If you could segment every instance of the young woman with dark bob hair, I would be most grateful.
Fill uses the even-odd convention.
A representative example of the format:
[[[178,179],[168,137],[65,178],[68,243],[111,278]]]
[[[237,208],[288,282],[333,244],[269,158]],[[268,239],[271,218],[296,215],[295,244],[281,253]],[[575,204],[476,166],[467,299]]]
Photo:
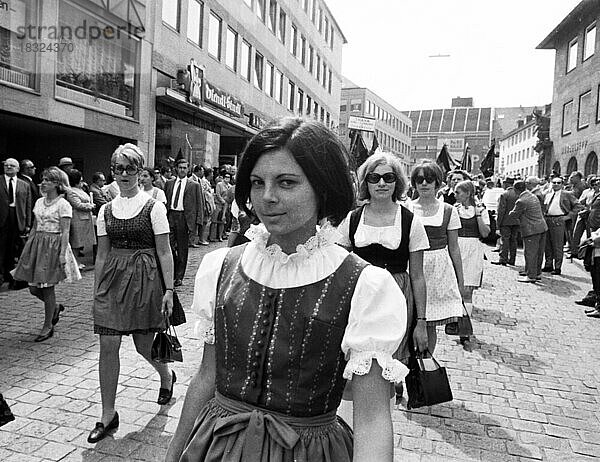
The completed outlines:
[[[179,424],[167,454],[167,461],[334,461],[391,461],[393,457],[393,437],[389,403],[390,382],[402,380],[408,370],[391,355],[396,351],[406,327],[405,298],[389,273],[364,261],[334,243],[340,236],[334,227],[350,210],[354,201],[346,151],[334,134],[318,122],[284,118],[252,137],[243,155],[236,180],[236,202],[245,205],[249,200],[261,223],[248,231],[249,243],[212,252],[203,259],[196,275],[193,309],[199,314],[199,332],[205,342],[202,363],[188,390]],[[346,423],[335,415],[347,380],[352,380],[354,397],[354,436]]]

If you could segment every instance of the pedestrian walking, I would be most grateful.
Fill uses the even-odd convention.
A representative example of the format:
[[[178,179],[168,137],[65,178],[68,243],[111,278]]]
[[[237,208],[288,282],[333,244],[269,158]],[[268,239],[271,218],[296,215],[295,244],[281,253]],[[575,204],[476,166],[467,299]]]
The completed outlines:
[[[435,163],[425,162],[415,167],[411,175],[411,182],[419,194],[419,198],[413,201],[413,212],[421,221],[425,227],[429,242],[429,249],[424,252],[423,263],[427,293],[427,303],[426,314],[429,351],[433,355],[437,341],[437,326],[455,322],[463,315],[463,302],[464,284],[462,263],[460,249],[458,243],[458,230],[462,227],[456,207],[436,199],[436,194],[442,183],[442,171]]]
[[[200,318],[201,333],[205,341],[202,364],[188,390],[180,421],[166,458],[168,462],[206,460],[236,462],[254,460],[273,462],[299,460],[314,462],[364,460],[391,461],[394,453],[389,401],[392,381],[401,381],[408,369],[392,358],[406,329],[405,299],[389,272],[371,265],[334,243],[340,237],[334,226],[349,213],[354,201],[346,151],[336,135],[319,122],[287,118],[259,132],[247,145],[240,164],[236,192],[237,204],[246,204],[249,198],[262,224],[250,229],[251,243],[217,250],[204,257],[197,274],[193,305]],[[347,379],[351,379],[355,420],[354,443],[351,429],[335,415]]]
[[[467,172],[463,170],[452,170],[447,175],[447,186],[444,187],[438,190],[437,195],[438,198],[451,205],[455,205],[456,201],[455,187],[459,182],[469,180],[471,179]]]
[[[211,223],[211,228],[209,236],[209,241],[213,242],[222,241],[225,239],[225,231],[226,215],[229,209],[229,205],[227,201],[227,193],[230,187],[231,175],[225,171],[221,171],[221,175],[222,179],[216,183],[214,196],[215,208],[213,212]]]
[[[69,238],[72,213],[72,207],[63,195],[69,190],[68,176],[61,170],[56,167],[51,167],[42,173],[41,191],[43,195],[36,203],[34,207],[34,224],[17,265],[13,273],[14,280],[25,281],[29,284],[30,293],[44,303],[45,316],[43,325],[39,335],[35,338],[35,342],[42,342],[52,337],[54,333],[54,326],[59,322],[60,312],[64,311],[64,305],[56,303],[55,286],[62,281],[73,282],[81,279],[76,259],[69,244]]]
[[[342,236],[339,243],[370,263],[389,271],[405,296],[407,308],[407,330],[395,357],[408,366],[412,345],[422,353],[427,349],[426,309],[426,295],[425,278],[423,272],[423,252],[429,248],[429,243],[425,229],[419,218],[397,202],[406,192],[408,181],[398,160],[389,154],[379,153],[368,157],[358,170],[358,200],[368,202],[347,215],[338,228]],[[397,400],[402,396],[402,385],[397,385],[396,390]]]
[[[464,283],[464,305],[467,316],[472,317],[473,306],[472,299],[474,290],[481,287],[483,275],[484,251],[481,239],[485,239],[490,234],[490,218],[483,204],[476,202],[475,187],[471,181],[461,181],[455,187],[457,201],[456,207],[462,227],[458,230],[458,242],[462,263]],[[469,334],[459,331],[460,342],[464,343],[469,340]]]
[[[497,222],[499,227],[501,239],[501,246],[498,261],[491,262],[492,264],[505,266],[508,265],[515,265],[517,248],[517,243],[519,228],[519,223],[517,219],[510,217],[508,213],[513,209],[518,196],[513,187],[514,181],[514,177],[506,177],[503,184],[505,191],[500,196],[498,201]]]
[[[155,200],[159,201],[166,205],[167,201],[164,191],[158,187],[154,186],[155,176],[154,168],[146,167],[140,171],[140,184],[141,190],[147,194]]]
[[[69,236],[71,248],[76,252],[78,257],[82,257],[84,248],[93,248],[96,244],[96,236],[93,223],[92,212],[94,209],[94,205],[89,194],[82,189],[82,175],[80,171],[76,169],[70,169],[67,174],[69,181],[70,188],[66,191],[66,198],[72,207],[73,211],[73,216],[71,222],[71,227]],[[80,270],[86,266],[80,263]]]
[[[176,375],[167,365],[151,360],[151,350],[154,333],[165,329],[165,317],[171,314],[173,305],[173,261],[169,244],[169,225],[164,204],[149,197],[138,187],[139,175],[144,163],[144,155],[138,146],[128,143],[117,147],[111,158],[112,171],[120,191],[119,195],[100,209],[97,222],[98,234],[98,252],[96,261],[93,310],[94,320],[94,333],[99,335],[100,348],[99,363],[99,376],[102,405],[102,416],[88,436],[88,442],[95,443],[104,438],[109,431],[119,426],[119,416],[115,408],[116,392],[120,370],[119,351],[123,335],[132,335],[137,352],[159,373],[161,383],[157,403],[163,405],[171,401]]]

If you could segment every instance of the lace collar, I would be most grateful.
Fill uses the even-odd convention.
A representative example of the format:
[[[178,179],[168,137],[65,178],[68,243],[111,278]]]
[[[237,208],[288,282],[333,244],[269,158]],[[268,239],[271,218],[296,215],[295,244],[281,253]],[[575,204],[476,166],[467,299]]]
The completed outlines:
[[[334,245],[341,237],[340,232],[327,221],[321,226],[317,226],[316,234],[312,236],[303,244],[297,245],[296,252],[289,255],[282,251],[281,247],[277,244],[267,245],[270,234],[262,223],[258,225],[251,225],[250,229],[244,235],[251,240],[259,252],[281,263],[286,263],[292,259],[308,259],[318,251],[323,248],[330,245]]]

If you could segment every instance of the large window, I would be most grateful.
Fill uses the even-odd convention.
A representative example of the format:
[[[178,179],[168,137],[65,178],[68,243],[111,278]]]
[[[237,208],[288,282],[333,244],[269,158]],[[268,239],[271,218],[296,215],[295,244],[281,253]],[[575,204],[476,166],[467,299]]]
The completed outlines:
[[[300,55],[300,61],[302,65],[306,65],[306,46],[307,44],[305,35],[301,35]]]
[[[292,81],[288,81],[288,110],[289,110],[293,112],[295,108],[295,94],[296,90],[295,89],[295,85]]]
[[[188,16],[187,35],[189,40],[198,45],[202,47],[202,34],[203,12],[203,2],[196,0],[190,0],[188,11]]]
[[[286,36],[286,13],[280,9],[279,18],[279,23],[277,31],[277,36],[280,41],[285,44]]]
[[[297,57],[298,53],[298,30],[296,26],[292,23],[291,26],[291,33],[289,45],[289,50],[291,54]]]
[[[263,73],[264,59],[262,54],[255,52],[254,69],[254,84],[258,89],[262,90],[264,82],[263,79]]]
[[[578,46],[578,42],[576,38],[570,42],[568,46],[567,61],[567,72],[572,71],[576,66],[577,62]]]
[[[226,44],[226,51],[225,62],[228,67],[237,72],[237,59],[238,39],[238,35],[236,31],[230,28],[227,29]]]
[[[592,106],[591,101],[592,95],[591,90],[580,95],[579,100],[578,117],[578,121],[577,125],[578,129],[582,129],[587,127],[589,125],[592,113]]]
[[[256,12],[256,13],[260,20],[264,22],[265,18],[265,14],[266,0],[255,0],[256,6],[255,4]]]
[[[34,0],[22,0],[18,2],[7,2],[11,5],[6,10],[0,10],[0,80],[31,88],[36,88],[36,65],[38,53],[30,47],[37,46],[36,37],[23,36],[22,29],[31,26],[38,26],[38,2]]]
[[[266,67],[265,78],[265,91],[269,96],[273,97],[273,87],[274,69],[274,65],[271,63],[267,61]]]
[[[309,46],[309,64],[308,69],[310,74],[313,74],[314,68],[314,49],[310,44]]]
[[[208,52],[219,61],[221,58],[221,38],[222,22],[221,18],[216,15],[211,11],[209,19],[209,31]]]
[[[584,51],[583,60],[585,61],[595,53],[596,35],[596,23],[588,27],[585,32],[584,39]]]
[[[241,47],[240,71],[243,78],[250,81],[251,70],[250,66],[251,64],[250,60],[251,54],[251,45],[243,39]]]
[[[162,19],[165,23],[177,30],[179,30],[179,24],[180,0],[163,0]]]
[[[274,87],[275,93],[275,98],[281,105],[283,102],[283,77],[282,73],[278,70],[276,70],[275,73]]]
[[[276,0],[269,0],[269,14],[267,20],[267,25],[270,30],[274,33],[275,33],[276,22],[277,14],[277,4]]]
[[[297,111],[298,115],[302,116],[304,111],[304,92],[299,87],[297,90],[298,93],[297,98]]]
[[[117,26],[93,15],[63,0],[59,5],[59,26],[63,32],[63,40],[73,44],[72,49],[64,48],[57,53],[57,71],[56,76],[58,88],[57,94],[69,99],[70,94],[67,90],[73,90],[88,95],[90,104],[97,105],[124,115],[133,116],[139,70],[138,60],[139,40],[123,31],[119,34],[92,36],[92,30],[104,31],[110,28],[117,31]],[[85,28],[89,33],[85,35],[75,33],[78,27]]]
[[[571,133],[572,126],[573,104],[572,100],[564,104],[562,114],[562,134],[563,136],[567,135]]]

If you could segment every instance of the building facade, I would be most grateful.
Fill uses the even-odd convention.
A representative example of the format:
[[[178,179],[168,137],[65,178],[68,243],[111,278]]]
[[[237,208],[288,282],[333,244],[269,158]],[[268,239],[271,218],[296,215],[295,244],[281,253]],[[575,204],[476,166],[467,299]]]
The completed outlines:
[[[598,172],[598,154],[600,150],[600,54],[598,29],[600,17],[600,3],[593,0],[584,0],[574,8],[548,36],[538,45],[538,49],[556,49],[555,60],[552,108],[553,114],[550,121],[550,138],[552,142],[552,148],[547,160],[548,171],[566,174],[579,170],[586,175]]]
[[[365,117],[375,121],[375,132],[362,131],[362,136],[369,150],[373,145],[373,137],[376,135],[380,150],[393,154],[399,159],[406,173],[410,172],[414,163],[411,156],[411,136],[412,130],[411,121],[407,116],[370,90],[357,86],[346,80],[346,85],[342,88],[339,109],[340,113],[339,126],[339,135],[349,150],[351,141],[349,136],[348,121],[351,116]]]
[[[70,156],[88,179],[95,170],[108,171],[110,155],[118,144],[135,141],[147,154],[149,164],[162,164],[170,157],[184,156],[194,163],[215,166],[225,162],[234,163],[249,137],[270,120],[287,115],[311,117],[337,129],[341,88],[341,53],[345,38],[323,0],[161,0],[154,2],[135,0],[108,2],[99,0],[8,0],[0,11],[0,157],[32,158],[40,167],[56,164],[60,157]]]
[[[516,128],[497,140],[496,152],[499,152],[499,158],[498,173],[503,176],[518,176],[525,178],[528,176],[539,176],[538,161],[539,155],[535,148],[538,142],[536,121],[532,114],[518,121]]]
[[[424,160],[435,160],[444,144],[452,157],[459,165],[468,146],[473,164],[472,172],[479,173],[479,167],[489,149],[491,143],[492,117],[492,108],[482,108],[472,107],[473,103],[472,98],[454,98],[451,108],[441,109],[413,110],[404,112],[411,118],[413,127],[412,140],[412,152],[417,162]]]

